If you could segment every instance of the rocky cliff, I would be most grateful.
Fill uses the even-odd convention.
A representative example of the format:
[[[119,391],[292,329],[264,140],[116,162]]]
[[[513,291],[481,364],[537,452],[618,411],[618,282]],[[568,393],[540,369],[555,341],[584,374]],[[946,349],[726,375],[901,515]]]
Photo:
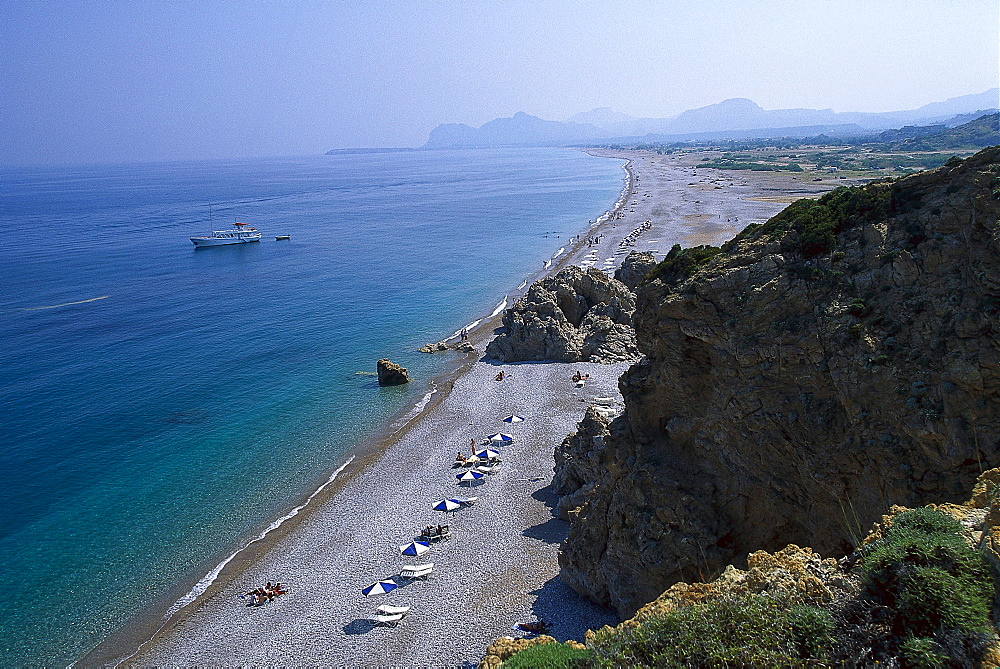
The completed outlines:
[[[557,487],[564,496],[559,511],[573,523],[560,555],[563,578],[580,592],[629,616],[677,582],[707,579],[756,550],[776,551],[790,543],[810,546],[826,556],[850,553],[865,528],[892,506],[959,500],[981,471],[1000,463],[1000,147],[991,147],[970,158],[896,181],[836,190],[817,201],[796,202],[762,226],[752,226],[721,248],[674,249],[639,286],[634,323],[643,358],[619,381],[627,408],[611,423],[593,411],[557,451]]]
[[[524,296],[503,315],[503,332],[490,343],[485,352],[488,358],[509,362],[536,360],[567,362],[588,361],[606,363],[634,360],[639,358],[631,321],[635,305],[635,296],[625,285],[592,267],[586,270],[570,265],[554,275],[535,282]]]
[[[631,290],[635,290],[638,285],[645,277],[656,265],[654,254],[650,252],[643,252],[631,251],[625,258],[620,266],[615,273],[614,278],[622,282]]]

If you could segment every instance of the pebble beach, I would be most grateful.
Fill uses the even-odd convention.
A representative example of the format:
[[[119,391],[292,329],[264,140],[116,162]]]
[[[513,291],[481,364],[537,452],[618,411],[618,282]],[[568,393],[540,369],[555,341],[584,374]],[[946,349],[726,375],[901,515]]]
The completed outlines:
[[[559,580],[557,552],[569,526],[554,516],[553,448],[574,429],[589,403],[623,407],[616,381],[629,364],[498,363],[481,359],[500,317],[486,318],[470,334],[475,350],[456,362],[454,371],[432,382],[433,393],[423,409],[394,427],[379,443],[355,454],[339,477],[296,516],[228,565],[203,594],[168,618],[158,629],[132,629],[132,637],[109,640],[82,660],[83,665],[118,663],[137,666],[286,664],[358,667],[476,666],[489,643],[501,636],[527,636],[513,629],[519,623],[544,620],[557,640],[582,639],[586,630],[618,622],[614,612],[588,602]],[[807,183],[786,174],[732,173],[697,169],[696,158],[607,150],[591,152],[629,160],[627,186],[617,208],[570,240],[546,270],[551,273],[571,263],[612,273],[629,251],[651,251],[660,260],[673,244],[721,243],[751,222],[762,222],[782,209],[790,199],[825,192],[834,184]],[[502,466],[476,486],[459,485],[453,465],[457,452],[495,432],[511,433],[515,441],[501,448]],[[360,591],[379,580],[395,577],[405,564],[434,563],[430,577],[410,582],[385,595],[366,598]],[[419,558],[402,558],[398,549],[430,524],[448,524],[453,535]],[[251,607],[239,596],[267,582],[281,581],[290,591],[263,606]],[[396,627],[376,626],[370,619],[380,604],[412,607]],[[453,496],[478,496],[476,503],[446,515],[430,509],[435,502]],[[591,376],[582,389],[570,380],[576,370]],[[525,417],[524,423],[508,424],[501,420],[512,413]]]

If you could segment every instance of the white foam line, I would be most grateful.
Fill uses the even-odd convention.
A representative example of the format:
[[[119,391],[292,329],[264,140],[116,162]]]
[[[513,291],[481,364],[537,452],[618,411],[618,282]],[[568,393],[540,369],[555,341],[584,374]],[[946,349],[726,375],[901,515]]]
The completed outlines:
[[[492,318],[496,316],[502,312],[507,306],[507,300],[506,295],[504,298],[497,306],[488,318]]]
[[[399,423],[400,426],[404,425],[422,412],[427,405],[431,398],[437,391],[436,385],[432,383],[431,388],[414,406]]]
[[[264,539],[269,533],[278,528],[285,522],[295,516],[303,509],[320,493],[355,459],[352,455],[347,461],[332,473],[328,480],[313,492],[305,501],[271,524],[255,538],[225,559],[197,583],[188,594],[181,598],[168,610],[166,617],[170,616],[194,600],[206,591],[209,586],[214,582],[225,566],[243,550],[253,544]]]
[[[110,295],[106,295],[83,300],[64,303],[60,304],[32,307],[21,308],[20,311],[29,311],[53,309],[61,307],[82,304],[108,299]]]
[[[520,290],[526,287],[527,281],[528,280],[524,280],[517,288],[517,290]]]
[[[557,258],[565,251],[565,247],[561,247],[552,257],[553,260]]]

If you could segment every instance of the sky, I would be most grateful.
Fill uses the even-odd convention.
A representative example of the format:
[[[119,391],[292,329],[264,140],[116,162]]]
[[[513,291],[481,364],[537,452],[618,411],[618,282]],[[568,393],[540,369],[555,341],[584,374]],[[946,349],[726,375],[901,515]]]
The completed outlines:
[[[748,97],[766,109],[798,107],[871,112],[901,110],[997,87],[1000,76],[1000,4],[995,0],[716,0],[358,1],[298,2],[174,1],[0,0],[0,165],[103,163],[317,154],[334,148],[420,146],[438,123],[479,124],[520,111],[557,121],[600,106],[635,116],[661,118],[734,97]]]

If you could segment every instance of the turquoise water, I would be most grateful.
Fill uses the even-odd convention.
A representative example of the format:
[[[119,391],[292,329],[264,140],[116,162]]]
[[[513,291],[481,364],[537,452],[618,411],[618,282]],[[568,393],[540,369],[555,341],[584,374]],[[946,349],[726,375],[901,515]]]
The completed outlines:
[[[16,584],[17,594],[0,599],[0,651],[6,664],[65,664],[78,658],[150,604],[191,583],[329,476],[357,442],[424,395],[428,379],[442,370],[448,359],[414,351],[493,311],[499,300],[616,200],[622,185],[621,163],[568,150],[513,149],[321,156],[304,158],[0,171],[0,395],[0,583]],[[264,231],[262,243],[195,250],[187,237],[225,228],[236,216]],[[419,381],[403,388],[380,389],[368,373],[382,356],[406,365]],[[291,241],[274,242],[275,234],[291,234]]]

